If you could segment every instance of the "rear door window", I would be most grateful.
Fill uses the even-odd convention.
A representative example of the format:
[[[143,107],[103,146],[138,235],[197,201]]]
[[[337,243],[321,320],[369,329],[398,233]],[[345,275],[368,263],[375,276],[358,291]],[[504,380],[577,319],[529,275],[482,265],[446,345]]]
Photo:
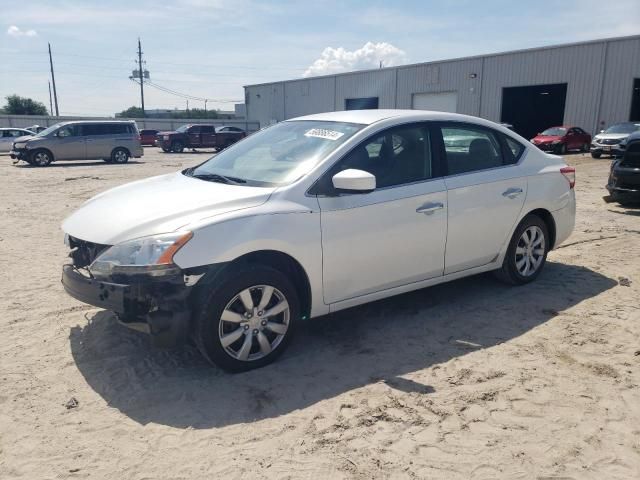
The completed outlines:
[[[442,125],[441,130],[448,174],[453,175],[466,173],[504,166],[504,161],[500,142],[496,134],[487,129],[471,125],[459,124],[454,125]]]

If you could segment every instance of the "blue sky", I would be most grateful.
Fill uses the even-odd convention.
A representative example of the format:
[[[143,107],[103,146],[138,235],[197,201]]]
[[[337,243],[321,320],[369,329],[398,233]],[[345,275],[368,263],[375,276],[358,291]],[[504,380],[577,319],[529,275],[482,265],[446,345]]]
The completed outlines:
[[[99,1],[16,1],[0,0],[0,97],[15,93],[48,103],[48,70],[47,41],[52,44],[61,114],[110,115],[132,105],[139,105],[139,87],[127,79],[134,65],[137,37],[141,37],[151,81],[170,89],[210,99],[209,108],[234,109],[229,101],[243,99],[243,85],[374,66],[381,60],[388,66],[608,37],[640,34],[640,2],[636,0],[616,0],[615,4],[598,0],[533,1],[365,1],[331,0],[262,2],[255,0],[176,0],[172,2],[107,0]],[[185,100],[148,87],[145,96],[147,108],[185,108]],[[191,101],[189,107],[203,107],[202,102]]]

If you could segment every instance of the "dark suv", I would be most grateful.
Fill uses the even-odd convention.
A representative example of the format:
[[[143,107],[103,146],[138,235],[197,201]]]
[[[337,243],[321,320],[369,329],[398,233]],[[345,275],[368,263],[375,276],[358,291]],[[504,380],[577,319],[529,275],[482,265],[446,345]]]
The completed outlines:
[[[610,196],[604,199],[617,202],[624,204],[636,202],[640,202],[640,131],[631,135],[623,142],[622,149],[624,153],[622,159],[613,160],[607,186]]]
[[[218,130],[212,125],[201,124],[197,125],[186,125],[182,126],[175,131],[158,132],[156,139],[155,145],[161,148],[165,152],[181,152],[186,148],[212,148],[218,151],[223,149],[246,136],[245,132],[235,127],[232,127],[238,131],[223,130]]]

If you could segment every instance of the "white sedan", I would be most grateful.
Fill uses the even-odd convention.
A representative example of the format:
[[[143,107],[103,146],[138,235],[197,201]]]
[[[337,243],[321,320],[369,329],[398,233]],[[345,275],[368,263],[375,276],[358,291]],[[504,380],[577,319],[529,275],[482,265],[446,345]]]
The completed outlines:
[[[476,117],[423,111],[367,110],[318,114],[285,121],[251,135],[198,166],[121,186],[98,195],[70,216],[63,224],[73,263],[63,266],[63,284],[70,295],[87,303],[115,311],[123,324],[148,332],[156,345],[173,345],[192,336],[205,358],[228,370],[239,371],[264,366],[285,350],[301,320],[481,272],[494,271],[500,279],[519,286],[534,280],[543,269],[548,252],[569,237],[575,222],[574,168],[566,166],[561,157],[546,154],[509,129]]]

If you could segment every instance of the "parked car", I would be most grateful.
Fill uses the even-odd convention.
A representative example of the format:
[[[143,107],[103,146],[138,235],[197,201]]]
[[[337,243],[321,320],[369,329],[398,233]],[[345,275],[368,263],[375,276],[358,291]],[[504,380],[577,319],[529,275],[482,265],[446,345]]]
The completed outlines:
[[[617,159],[612,162],[607,188],[609,192],[609,197],[604,199],[611,201],[615,201],[624,204],[640,202],[640,130],[630,135],[622,141],[622,145],[623,155],[621,159]]]
[[[591,144],[591,136],[581,128],[569,126],[557,126],[546,129],[531,140],[532,143],[542,150],[564,155],[567,151],[576,150],[583,152],[588,152]]]
[[[534,281],[543,269],[548,252],[570,236],[575,218],[575,171],[560,158],[542,152],[515,133],[490,121],[458,114],[404,110],[361,110],[319,114],[283,121],[254,134],[196,167],[118,187],[85,203],[62,223],[73,262],[63,267],[62,283],[69,294],[85,303],[115,311],[123,324],[148,332],[156,345],[174,345],[190,336],[207,359],[232,372],[265,366],[284,351],[302,320],[420,288],[487,271],[515,286]],[[449,138],[474,137],[466,148],[447,147]]]
[[[212,148],[218,151],[223,149],[245,137],[246,133],[243,131],[220,131],[219,133],[213,125],[208,125],[200,124],[198,125],[186,125],[182,126],[175,131],[158,132],[156,142],[156,146],[160,147],[164,152],[181,152],[186,148]],[[221,127],[224,128],[233,128],[231,127]]]
[[[620,148],[620,143],[631,134],[640,130],[640,122],[625,122],[612,125],[595,136],[591,145],[591,156],[594,158],[600,158],[602,155],[621,156],[623,152]]]
[[[71,121],[58,123],[37,134],[16,139],[11,152],[11,158],[25,161],[35,166],[48,166],[52,161],[67,160],[81,160],[102,159],[109,163],[126,163],[130,157],[138,158],[144,155],[136,125],[134,121]]]
[[[0,152],[6,153],[10,151],[12,147],[13,143],[17,138],[25,136],[30,136],[35,133],[27,129],[17,128],[0,128]]]
[[[144,129],[140,131],[141,144],[144,146],[155,146],[156,137],[159,131],[152,129]]]
[[[26,128],[29,130],[35,133],[39,133],[47,128],[47,127],[42,126],[35,124],[37,125],[34,125]]]

